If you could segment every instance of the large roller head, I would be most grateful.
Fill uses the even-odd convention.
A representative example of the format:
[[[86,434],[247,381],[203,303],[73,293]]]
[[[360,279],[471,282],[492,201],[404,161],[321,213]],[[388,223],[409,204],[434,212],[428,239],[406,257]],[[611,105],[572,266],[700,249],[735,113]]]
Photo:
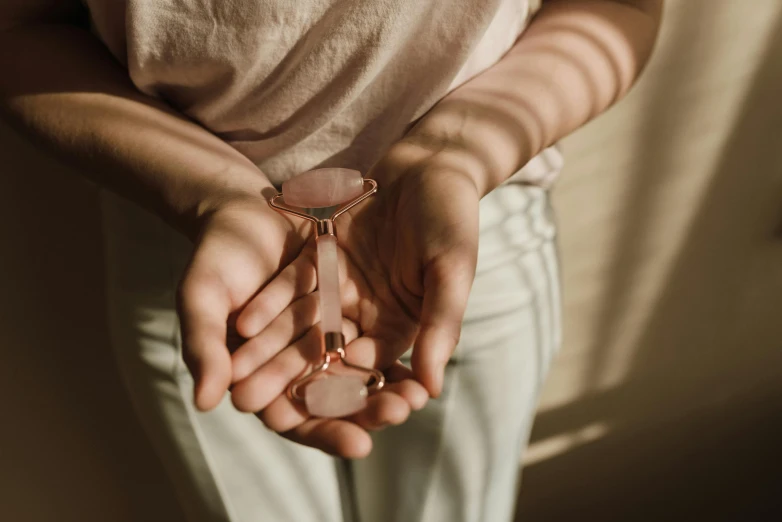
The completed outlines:
[[[334,206],[350,201],[361,195],[363,191],[363,179],[359,171],[341,168],[322,168],[302,173],[283,183],[282,188],[283,197],[286,204],[302,208],[318,208]]]
[[[353,414],[365,408],[367,403],[368,389],[363,379],[355,375],[336,375],[318,379],[308,385],[305,391],[305,402],[308,412],[312,415],[325,418],[337,418]]]

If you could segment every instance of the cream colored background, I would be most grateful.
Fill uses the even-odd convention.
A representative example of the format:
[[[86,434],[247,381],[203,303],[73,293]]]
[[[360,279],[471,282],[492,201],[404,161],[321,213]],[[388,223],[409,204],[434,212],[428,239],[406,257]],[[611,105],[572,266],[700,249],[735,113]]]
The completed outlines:
[[[782,520],[779,442],[782,438],[782,50],[782,4],[777,0],[670,0],[659,50],[639,86],[620,105],[564,142],[568,168],[554,195],[560,217],[565,286],[566,342],[544,394],[527,462],[520,514],[527,520]],[[106,348],[99,235],[95,191],[3,128],[0,132],[0,354],[0,397],[5,398],[0,433],[0,520],[25,522],[182,521],[171,488],[132,414]]]
[[[565,297],[565,345],[544,392],[525,474],[520,512],[526,520],[782,520],[782,349],[782,3],[777,0],[669,0],[657,52],[637,88],[617,107],[563,142],[568,162],[554,199],[560,218]]]

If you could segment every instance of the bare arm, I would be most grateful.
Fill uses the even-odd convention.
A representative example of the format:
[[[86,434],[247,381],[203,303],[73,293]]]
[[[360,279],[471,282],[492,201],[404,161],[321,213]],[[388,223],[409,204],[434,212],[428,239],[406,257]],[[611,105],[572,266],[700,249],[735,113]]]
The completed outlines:
[[[221,140],[160,102],[137,91],[124,69],[116,63],[101,43],[78,24],[79,2],[71,0],[2,0],[0,7],[0,110],[13,124],[71,164],[81,168],[91,179],[149,208],[195,239],[194,253],[181,282],[178,297],[183,356],[194,377],[196,406],[205,410],[214,408],[223,398],[233,377],[227,341],[229,321],[302,246],[305,239],[296,230],[302,223],[293,223],[268,207],[259,192],[272,184],[250,161]],[[303,444],[350,458],[366,453],[372,445],[367,430],[410,415],[407,399],[393,392],[374,398],[365,417],[354,421],[302,418],[285,435]],[[264,337],[265,347],[274,353],[274,342],[282,349],[303,334],[300,324],[279,331],[290,331],[294,337]],[[260,392],[270,395],[264,384]]]
[[[271,183],[249,160],[218,138],[158,100],[140,93],[132,84],[126,70],[114,60],[102,43],[78,23],[82,8],[77,0],[4,0],[0,9],[0,111],[12,125],[26,133],[42,146],[80,169],[95,182],[119,193],[160,215],[174,226],[193,236],[199,220],[223,200],[235,197],[256,196]]]
[[[435,161],[443,167],[456,167],[460,171],[468,170],[481,194],[486,194],[513,174],[539,152],[595,117],[622,97],[634,83],[649,57],[658,31],[663,0],[552,0],[545,3],[526,31],[504,58],[491,68],[452,92],[440,102],[419,122],[398,147],[401,163],[409,163],[411,156],[422,162]]]

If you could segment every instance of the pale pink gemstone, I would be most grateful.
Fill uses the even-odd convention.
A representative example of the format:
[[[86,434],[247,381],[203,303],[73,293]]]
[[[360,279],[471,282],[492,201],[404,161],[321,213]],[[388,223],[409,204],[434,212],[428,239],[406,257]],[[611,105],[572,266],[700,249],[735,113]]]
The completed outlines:
[[[338,257],[336,239],[333,235],[322,235],[317,238],[317,270],[321,317],[321,329],[323,333],[330,332],[342,333],[342,319],[341,300],[339,284]]]
[[[366,407],[368,391],[363,379],[357,376],[329,376],[315,381],[307,385],[305,392],[305,401],[308,412],[314,416],[328,418],[337,418],[347,416],[357,412]]]
[[[341,168],[323,168],[302,173],[283,183],[282,190],[285,203],[296,207],[307,208],[318,208],[338,205],[356,198],[363,192],[363,179],[359,171]]]

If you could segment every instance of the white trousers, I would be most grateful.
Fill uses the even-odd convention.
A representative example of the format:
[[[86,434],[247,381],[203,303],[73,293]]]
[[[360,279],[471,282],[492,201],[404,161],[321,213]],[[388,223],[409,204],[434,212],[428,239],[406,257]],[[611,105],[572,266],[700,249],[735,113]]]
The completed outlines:
[[[462,339],[447,369],[443,395],[402,425],[373,434],[374,450],[367,459],[345,462],[293,443],[266,429],[256,417],[234,410],[228,396],[216,410],[201,414],[192,406],[192,380],[182,361],[178,322],[174,307],[175,288],[192,246],[155,217],[108,192],[102,195],[107,251],[110,319],[113,347],[134,406],[173,481],[188,519],[194,522],[505,522],[512,519],[517,491],[521,453],[527,441],[539,391],[560,340],[560,299],[554,225],[545,189],[507,183],[481,201],[481,231],[478,270],[464,322]]]

